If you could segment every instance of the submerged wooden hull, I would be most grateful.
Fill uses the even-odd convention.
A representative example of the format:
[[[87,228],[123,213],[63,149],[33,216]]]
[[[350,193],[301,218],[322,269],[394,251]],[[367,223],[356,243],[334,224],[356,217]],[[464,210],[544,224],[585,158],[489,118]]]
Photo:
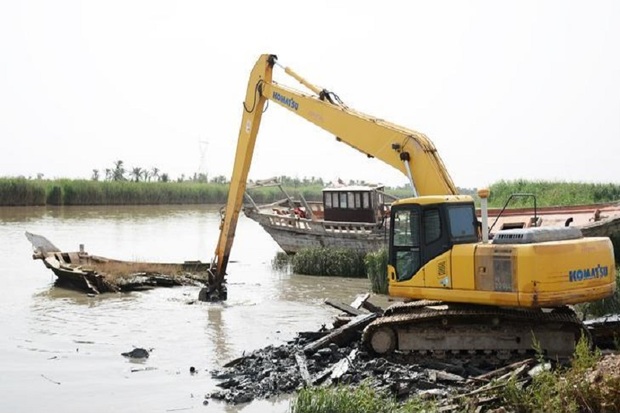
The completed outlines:
[[[25,233],[33,246],[33,259],[41,259],[46,268],[50,269],[57,278],[56,283],[61,286],[95,294],[110,292],[131,291],[159,287],[202,283],[206,281],[209,264],[198,261],[187,261],[183,263],[161,263],[117,260],[90,254],[84,251],[66,252],[61,251],[45,238],[37,234]]]

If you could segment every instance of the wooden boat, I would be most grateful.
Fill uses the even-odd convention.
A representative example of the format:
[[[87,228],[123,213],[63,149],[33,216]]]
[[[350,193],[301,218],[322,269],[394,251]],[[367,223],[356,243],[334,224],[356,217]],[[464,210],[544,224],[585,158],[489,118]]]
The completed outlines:
[[[247,190],[245,195],[250,204],[244,208],[244,214],[258,223],[272,237],[282,250],[289,254],[295,253],[303,248],[324,247],[353,249],[362,252],[374,251],[387,246],[389,205],[395,198],[385,193],[383,186],[350,186],[330,187],[323,189],[323,202],[307,202],[302,196],[299,201],[292,199],[277,181],[269,180],[248,187],[248,189],[259,186],[278,186],[285,196],[282,200],[269,204],[260,206],[255,203]],[[536,207],[535,198],[532,194],[514,194],[506,203],[505,208],[489,209],[489,223],[491,236],[504,229],[556,226],[574,226],[579,228],[585,236],[620,236],[620,202],[572,206]],[[525,196],[534,198],[533,208],[508,208],[512,198]]]
[[[396,198],[384,193],[384,187],[380,185],[363,185],[328,187],[322,190],[322,202],[308,202],[302,196],[300,200],[291,199],[278,182],[260,182],[251,187],[277,185],[286,197],[282,200],[270,204],[258,206],[246,190],[246,197],[251,203],[243,208],[245,215],[259,224],[287,254],[293,254],[304,248],[320,247],[341,248],[356,250],[363,253],[374,251],[387,246],[388,231],[386,227],[388,223],[389,204]]]
[[[90,254],[84,251],[84,246],[80,245],[79,251],[63,252],[43,236],[26,232],[26,236],[31,243],[33,248],[32,259],[41,259],[46,268],[50,269],[57,277],[57,285],[95,294],[107,292],[116,292],[148,289],[156,287],[202,284],[206,280],[209,264],[198,261],[187,261],[183,263],[160,263],[117,260]]]

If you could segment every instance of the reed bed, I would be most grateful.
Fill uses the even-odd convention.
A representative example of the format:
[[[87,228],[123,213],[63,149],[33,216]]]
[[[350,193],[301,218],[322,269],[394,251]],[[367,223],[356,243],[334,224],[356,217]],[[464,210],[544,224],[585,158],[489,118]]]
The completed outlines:
[[[48,180],[17,178],[0,178],[0,206],[89,205],[153,205],[176,204],[225,204],[227,200],[229,185],[221,183],[205,183],[189,181],[181,182],[147,182],[74,180],[70,179]],[[254,188],[251,193],[256,203],[270,203],[284,198],[283,194],[277,187]],[[321,188],[316,186],[299,188],[284,188],[290,196],[296,197],[300,194],[310,201],[322,200]]]
[[[350,277],[366,277],[366,271],[364,261],[365,254],[357,251],[339,248],[318,247],[312,248],[302,249],[293,256],[292,261],[292,268],[295,273],[309,275],[333,276]]]
[[[46,187],[44,181],[38,180],[28,180],[24,178],[0,178],[0,206],[42,206],[46,204]]]
[[[52,180],[17,178],[0,178],[0,206],[84,205],[127,205],[168,204],[222,204],[226,202],[228,191],[228,183],[208,183],[192,181],[170,182],[97,181],[82,179],[64,179]],[[537,206],[561,205],[565,206],[572,205],[611,202],[620,200],[620,184],[604,184],[517,180],[513,181],[500,181],[490,186],[491,194],[489,200],[489,207],[502,207],[512,193],[531,193],[537,195]],[[322,187],[317,184],[282,186],[290,196],[296,198],[302,195],[307,201],[320,201],[322,197]],[[278,187],[263,187],[249,190],[256,203],[272,203],[285,197]],[[401,198],[409,197],[411,193],[408,188],[387,188],[386,193]],[[527,198],[517,198],[509,207],[525,207],[533,205],[532,200]],[[460,189],[461,193],[471,193],[471,190]]]
[[[73,180],[66,179],[54,180],[32,180],[20,178],[0,178],[0,206],[79,205],[152,205],[175,204],[222,204],[226,202],[228,193],[228,185],[216,183],[182,182],[145,182],[111,181]]]
[[[387,294],[388,292],[387,265],[388,257],[387,249],[383,248],[380,250],[366,254],[364,260],[367,276],[371,284],[371,292],[378,294]]]

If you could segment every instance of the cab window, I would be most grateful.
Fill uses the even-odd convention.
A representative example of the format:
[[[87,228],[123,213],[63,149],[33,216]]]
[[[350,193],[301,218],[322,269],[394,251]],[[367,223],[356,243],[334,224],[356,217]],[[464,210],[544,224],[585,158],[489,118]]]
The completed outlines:
[[[477,221],[474,209],[472,205],[453,205],[448,207],[448,214],[450,225],[450,236],[453,241],[457,243],[473,242],[477,241],[476,223]]]

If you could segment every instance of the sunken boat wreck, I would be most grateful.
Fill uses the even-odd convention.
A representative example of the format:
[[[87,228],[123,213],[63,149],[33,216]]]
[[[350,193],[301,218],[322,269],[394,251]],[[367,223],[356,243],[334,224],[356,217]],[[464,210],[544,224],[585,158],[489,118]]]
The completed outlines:
[[[182,263],[166,263],[131,261],[126,261],[108,258],[87,253],[81,244],[78,251],[62,251],[43,236],[26,232],[27,239],[31,242],[33,249],[33,259],[42,261],[45,266],[56,275],[56,285],[94,294],[131,291],[150,289],[156,287],[167,287],[185,285],[202,285],[206,281],[209,264],[198,261],[186,261]]]

